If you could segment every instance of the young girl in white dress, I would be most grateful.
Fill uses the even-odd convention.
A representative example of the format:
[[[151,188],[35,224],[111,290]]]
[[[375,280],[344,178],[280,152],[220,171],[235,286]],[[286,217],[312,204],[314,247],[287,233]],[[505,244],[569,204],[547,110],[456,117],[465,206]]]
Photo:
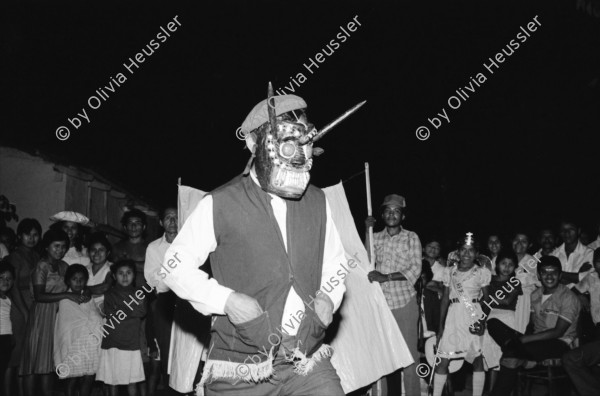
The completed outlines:
[[[472,233],[467,233],[465,238],[459,242],[458,256],[460,260],[456,265],[446,268],[443,277],[444,291],[441,304],[440,327],[438,334],[438,345],[434,379],[434,396],[441,396],[448,372],[449,360],[463,358],[468,362],[473,364],[473,396],[482,396],[485,379],[482,351],[483,325],[485,316],[479,301],[488,301],[488,292],[487,288],[491,279],[491,273],[487,268],[476,265],[475,260],[478,255]]]
[[[100,346],[102,339],[102,326],[103,322],[101,314],[93,300],[78,304],[68,299],[60,300],[55,326],[54,337],[54,362],[56,366],[56,372],[61,379],[66,379],[66,396],[89,396],[99,364]],[[88,271],[83,265],[73,264],[66,270],[65,281],[69,292],[83,294],[88,278]]]

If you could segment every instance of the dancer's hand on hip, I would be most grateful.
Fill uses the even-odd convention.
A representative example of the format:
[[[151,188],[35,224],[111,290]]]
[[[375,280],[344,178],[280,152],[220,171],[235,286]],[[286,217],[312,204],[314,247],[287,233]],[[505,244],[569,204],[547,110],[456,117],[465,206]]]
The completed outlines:
[[[224,310],[225,314],[229,317],[230,321],[235,325],[247,322],[259,316],[263,313],[263,309],[255,298],[249,296],[242,293],[231,293],[226,302]]]
[[[315,311],[318,317],[323,323],[325,326],[329,326],[333,319],[333,307],[334,309],[333,303],[328,295],[322,292],[317,295],[315,302]]]

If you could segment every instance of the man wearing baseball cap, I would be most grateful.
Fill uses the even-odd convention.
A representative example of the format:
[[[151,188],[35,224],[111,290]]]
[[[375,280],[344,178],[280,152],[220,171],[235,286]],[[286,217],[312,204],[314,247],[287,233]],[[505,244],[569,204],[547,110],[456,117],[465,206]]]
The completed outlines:
[[[385,225],[385,230],[373,234],[373,240],[376,269],[368,274],[369,280],[379,282],[387,301],[389,307],[396,320],[413,358],[417,362],[419,357],[417,346],[418,341],[417,326],[419,318],[419,312],[416,295],[415,284],[420,276],[422,264],[422,250],[420,240],[416,233],[404,229],[401,224],[405,217],[404,213],[406,206],[405,198],[396,194],[392,194],[385,197],[382,207],[382,219]],[[415,369],[416,363],[403,369],[404,375],[404,386],[407,395],[420,395],[420,385],[419,378]],[[388,394],[401,394],[400,371],[387,376],[388,388]],[[367,217],[366,222],[367,230],[374,225],[375,221],[374,217]],[[368,231],[367,233],[367,247],[368,245]]]

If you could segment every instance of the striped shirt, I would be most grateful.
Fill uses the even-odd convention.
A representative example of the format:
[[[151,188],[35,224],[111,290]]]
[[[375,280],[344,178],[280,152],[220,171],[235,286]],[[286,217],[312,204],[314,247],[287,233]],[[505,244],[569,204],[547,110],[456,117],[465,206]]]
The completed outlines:
[[[422,266],[422,249],[420,241],[416,233],[403,229],[396,235],[390,236],[386,228],[384,230],[373,235],[373,239],[376,261],[376,266],[377,270],[384,274],[399,272],[406,277],[407,280],[399,280],[387,281],[380,284],[390,309],[396,309],[404,307],[416,293],[414,286],[420,275]]]

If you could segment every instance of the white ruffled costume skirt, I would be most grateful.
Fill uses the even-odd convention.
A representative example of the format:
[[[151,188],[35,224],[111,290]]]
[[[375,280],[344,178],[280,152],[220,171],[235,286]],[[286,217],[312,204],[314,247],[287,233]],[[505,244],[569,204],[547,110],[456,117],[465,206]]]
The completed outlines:
[[[441,358],[454,359],[463,358],[470,363],[482,353],[482,346],[483,336],[475,335],[469,332],[469,327],[472,322],[470,314],[464,304],[459,302],[450,304],[447,315],[442,338],[438,347],[438,354]],[[480,303],[472,303],[476,306],[480,309]]]

